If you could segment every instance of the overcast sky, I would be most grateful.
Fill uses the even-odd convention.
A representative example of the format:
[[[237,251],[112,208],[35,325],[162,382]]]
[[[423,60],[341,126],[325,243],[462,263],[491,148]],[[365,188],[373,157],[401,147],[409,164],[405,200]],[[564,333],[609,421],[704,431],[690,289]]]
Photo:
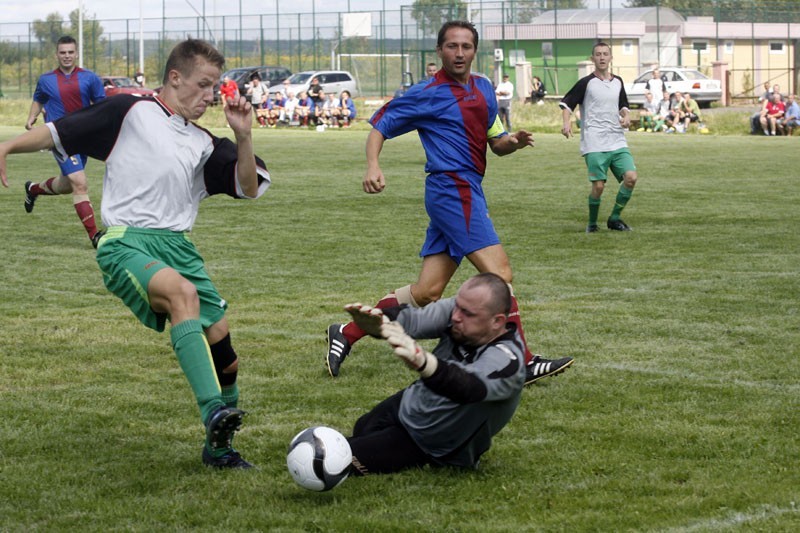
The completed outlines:
[[[139,19],[141,3],[144,18],[156,18],[161,16],[163,7],[167,17],[195,16],[205,10],[205,16],[238,15],[240,3],[243,14],[255,14],[272,13],[277,6],[282,11],[294,13],[303,12],[310,12],[314,9],[318,12],[346,11],[379,10],[385,5],[387,10],[397,10],[399,5],[410,5],[414,0],[204,0],[83,0],[84,9],[88,16],[94,15],[98,19]],[[65,16],[80,5],[77,0],[0,0],[0,33],[3,23],[31,22],[36,19],[44,19],[50,13],[57,12]],[[610,1],[616,7],[621,5],[624,0],[587,0],[586,5],[591,8],[608,7]]]

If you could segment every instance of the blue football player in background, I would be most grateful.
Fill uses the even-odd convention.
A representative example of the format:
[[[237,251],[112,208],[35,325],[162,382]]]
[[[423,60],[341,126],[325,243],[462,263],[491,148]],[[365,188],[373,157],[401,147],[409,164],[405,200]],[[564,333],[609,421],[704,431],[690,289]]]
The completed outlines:
[[[534,144],[531,132],[523,130],[508,134],[498,118],[498,107],[492,83],[484,77],[470,74],[478,43],[478,32],[470,22],[449,20],[438,32],[437,52],[443,66],[429,80],[412,86],[402,98],[394,99],[377,111],[370,121],[373,126],[367,141],[367,169],[363,182],[364,191],[371,194],[381,193],[387,184],[378,160],[385,140],[417,130],[426,154],[425,207],[430,219],[425,242],[420,253],[423,263],[417,282],[398,289],[383,298],[375,307],[384,308],[405,304],[415,307],[423,307],[440,299],[448,283],[465,257],[482,273],[495,273],[511,286],[512,272],[508,258],[490,219],[482,184],[485,171],[487,145],[496,155],[503,156]],[[333,324],[328,329],[328,349],[326,360],[331,377],[337,376],[342,362],[356,342],[366,334],[354,322],[345,325]],[[562,371],[572,363],[572,358],[566,357],[553,361],[536,356],[525,348],[526,384]],[[524,340],[517,302],[513,295],[509,321]]]

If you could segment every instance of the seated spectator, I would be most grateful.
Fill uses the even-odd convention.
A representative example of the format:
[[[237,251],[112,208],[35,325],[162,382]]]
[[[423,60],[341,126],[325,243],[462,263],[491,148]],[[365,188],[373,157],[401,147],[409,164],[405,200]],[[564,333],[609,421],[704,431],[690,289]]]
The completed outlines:
[[[684,131],[688,132],[690,123],[698,123],[700,128],[704,127],[700,116],[700,111],[698,102],[691,98],[691,93],[685,93],[684,98],[681,104],[681,110],[683,113],[683,119]]]
[[[313,104],[312,100],[304,90],[299,95],[296,110],[297,117],[300,124],[304,126],[308,126],[309,120],[313,112]]]
[[[681,92],[676,91],[671,99],[671,104],[670,115],[667,121],[671,126],[667,132],[676,132],[684,133],[683,124],[684,114],[682,107],[683,96]]]
[[[255,117],[259,124],[259,126],[263,128],[267,126],[266,120],[268,116],[268,112],[267,108],[269,99],[268,98],[268,88],[266,84],[262,83],[258,74],[253,74],[247,92],[250,97],[251,104],[255,112]]]
[[[313,112],[314,122],[317,125],[327,125],[327,118],[325,114],[324,105],[327,101],[327,97],[324,91],[320,90],[318,94],[322,99],[318,101],[312,97],[314,104],[314,108]]]
[[[347,128],[350,127],[351,122],[356,118],[357,113],[354,101],[352,99],[349,91],[343,90],[340,96],[339,102],[340,116],[339,126]]]
[[[760,107],[751,117],[751,134],[757,134],[761,129],[761,117],[765,110],[766,105],[772,100],[772,94],[775,92],[780,92],[780,88],[779,84],[776,84],[771,88],[768,81],[763,84],[764,91],[759,98]]]
[[[299,100],[292,91],[288,91],[287,94],[284,105],[284,116],[280,119],[287,122],[291,125],[297,125],[299,122],[297,111]]]
[[[786,104],[786,109],[784,117],[781,124],[786,135],[791,136],[793,132],[800,124],[800,104],[798,104],[796,95],[790,95]]]
[[[670,93],[665,89],[662,94],[662,98],[659,102],[655,120],[655,125],[652,131],[665,131],[672,126],[671,117],[671,102]]]
[[[326,93],[326,98],[322,106],[323,123],[327,126],[331,126],[333,127],[338,126],[338,122],[341,114],[339,101],[334,93]]]
[[[654,131],[659,109],[659,102],[653,98],[653,93],[649,92],[645,92],[645,103],[639,114],[640,120],[640,128],[636,131],[645,131],[649,132]]]
[[[238,85],[234,82],[227,76],[225,76],[220,86],[220,97],[223,103],[235,98],[238,96]]]
[[[545,86],[541,79],[537,76],[534,76],[531,81],[532,82],[531,103],[534,103],[538,105],[543,105],[546,92]]]
[[[764,135],[770,135],[775,136],[778,128],[780,119],[782,119],[785,113],[785,105],[782,99],[781,94],[773,91],[771,100],[768,101],[761,113],[760,122]]]
[[[278,122],[284,120],[285,98],[281,92],[277,92],[272,94],[269,100],[270,104],[269,106],[268,123],[269,127],[275,128]]]

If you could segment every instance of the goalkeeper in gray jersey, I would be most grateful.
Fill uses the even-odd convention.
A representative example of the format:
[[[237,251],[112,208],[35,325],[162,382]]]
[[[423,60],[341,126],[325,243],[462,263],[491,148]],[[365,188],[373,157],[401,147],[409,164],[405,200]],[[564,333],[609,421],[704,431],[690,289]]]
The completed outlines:
[[[511,419],[519,403],[525,379],[524,345],[514,325],[507,319],[512,300],[507,284],[496,274],[482,273],[469,279],[460,288],[455,298],[441,300],[422,308],[401,306],[381,310],[354,303],[345,307],[356,323],[371,335],[384,338],[392,347],[394,354],[419,374],[419,379],[405,389],[386,399],[357,421],[349,441],[353,451],[353,474],[387,473],[426,465],[477,468],[481,455],[490,448],[492,439]],[[432,353],[426,351],[414,340],[440,338]]]

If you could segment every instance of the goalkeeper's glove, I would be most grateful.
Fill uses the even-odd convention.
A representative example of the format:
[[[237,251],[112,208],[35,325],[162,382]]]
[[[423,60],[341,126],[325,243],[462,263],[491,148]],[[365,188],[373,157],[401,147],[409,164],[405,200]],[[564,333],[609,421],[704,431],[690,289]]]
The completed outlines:
[[[390,322],[389,320],[383,313],[381,309],[368,306],[358,303],[345,305],[345,310],[350,314],[354,323],[365,332],[370,335],[377,338],[381,338],[381,332],[380,328],[382,324]]]
[[[381,335],[392,347],[395,355],[404,361],[408,367],[417,371],[424,378],[430,377],[434,373],[438,366],[438,359],[418,345],[416,341],[407,334],[399,323],[395,322],[389,322],[383,324],[380,329]]]

